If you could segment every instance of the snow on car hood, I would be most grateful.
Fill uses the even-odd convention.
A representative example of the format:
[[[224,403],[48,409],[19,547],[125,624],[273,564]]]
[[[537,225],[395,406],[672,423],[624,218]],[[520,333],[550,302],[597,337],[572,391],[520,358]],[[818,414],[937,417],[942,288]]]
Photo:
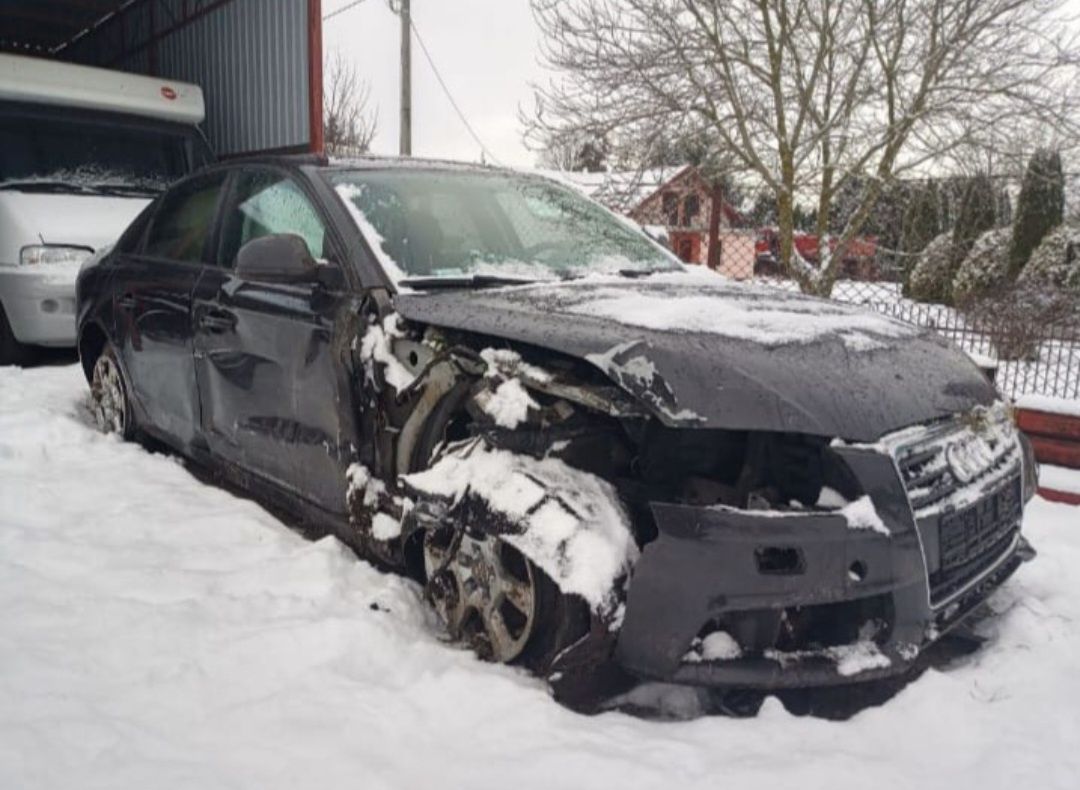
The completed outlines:
[[[612,278],[505,288],[396,294],[396,310],[406,319],[515,341],[573,356],[596,366],[668,424],[746,430],[790,431],[869,442],[900,428],[989,404],[997,398],[993,389],[972,361],[937,335],[859,307],[761,287],[744,285],[711,275],[677,274],[636,279]]]
[[[102,195],[60,194],[44,194],[6,190],[0,192],[0,216],[7,214],[6,227],[15,226],[19,238],[3,239],[5,257],[10,257],[9,245],[14,245],[15,257],[11,260],[17,260],[18,249],[25,245],[42,243],[86,246],[96,250],[105,245],[113,243],[149,202],[146,197],[122,197]]]

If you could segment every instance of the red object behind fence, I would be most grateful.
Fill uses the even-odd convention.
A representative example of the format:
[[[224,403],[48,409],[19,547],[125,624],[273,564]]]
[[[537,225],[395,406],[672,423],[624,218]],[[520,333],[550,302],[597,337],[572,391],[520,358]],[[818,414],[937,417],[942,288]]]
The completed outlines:
[[[1080,416],[1024,408],[1020,408],[1017,413],[1018,426],[1030,437],[1038,462],[1080,471]],[[1052,488],[1044,484],[1039,489],[1040,495],[1049,500],[1080,506],[1080,493]]]

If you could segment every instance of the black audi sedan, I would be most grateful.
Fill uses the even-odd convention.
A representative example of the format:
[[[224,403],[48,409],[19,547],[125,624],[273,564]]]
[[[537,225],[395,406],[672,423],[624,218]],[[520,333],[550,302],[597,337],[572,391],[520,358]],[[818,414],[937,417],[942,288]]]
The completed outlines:
[[[680,262],[634,226],[554,180],[513,171],[416,160],[369,159],[331,164],[314,158],[272,158],[215,165],[176,184],[141,213],[112,251],[81,271],[78,283],[79,354],[90,388],[89,406],[104,431],[155,439],[289,516],[311,534],[334,534],[364,557],[417,579],[451,639],[470,645],[484,659],[523,664],[550,681],[558,696],[573,705],[616,676],[743,691],[834,685],[906,673],[932,641],[966,619],[1032,552],[1020,533],[1023,508],[1035,489],[1035,463],[1006,406],[972,361],[935,335],[861,308],[737,282]]]

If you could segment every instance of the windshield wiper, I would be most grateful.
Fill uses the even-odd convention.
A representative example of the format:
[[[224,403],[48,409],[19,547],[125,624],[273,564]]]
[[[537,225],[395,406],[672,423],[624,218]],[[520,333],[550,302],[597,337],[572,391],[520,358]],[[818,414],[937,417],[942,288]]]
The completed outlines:
[[[641,278],[673,270],[656,268],[642,269],[625,268],[617,270],[617,274],[622,277],[633,278]]]
[[[401,280],[399,284],[419,290],[465,288],[479,288],[529,284],[537,282],[535,279],[509,276],[486,274],[474,274],[470,275],[438,276],[422,276],[408,277]]]
[[[0,190],[13,190],[30,192],[53,193],[86,194],[90,193],[86,186],[66,181],[38,180],[13,180],[0,182]]]
[[[88,187],[101,194],[128,196],[139,196],[152,197],[164,190],[133,184],[99,183],[90,185]]]

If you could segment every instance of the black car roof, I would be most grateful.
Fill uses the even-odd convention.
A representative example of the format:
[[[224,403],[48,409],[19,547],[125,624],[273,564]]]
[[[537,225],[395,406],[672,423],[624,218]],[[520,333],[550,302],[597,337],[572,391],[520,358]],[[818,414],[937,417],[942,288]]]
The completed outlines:
[[[375,155],[343,158],[330,158],[323,164],[322,169],[332,171],[367,170],[439,170],[469,172],[500,173],[517,173],[514,169],[490,165],[444,159]]]
[[[269,165],[298,170],[305,169],[317,169],[323,172],[344,172],[362,170],[390,170],[407,171],[412,170],[470,172],[491,174],[526,175],[541,178],[548,177],[541,173],[532,173],[512,168],[444,159],[375,155],[368,155],[344,158],[330,158],[322,154],[303,153],[299,154],[258,154],[225,159],[206,166],[199,172],[248,165]]]

